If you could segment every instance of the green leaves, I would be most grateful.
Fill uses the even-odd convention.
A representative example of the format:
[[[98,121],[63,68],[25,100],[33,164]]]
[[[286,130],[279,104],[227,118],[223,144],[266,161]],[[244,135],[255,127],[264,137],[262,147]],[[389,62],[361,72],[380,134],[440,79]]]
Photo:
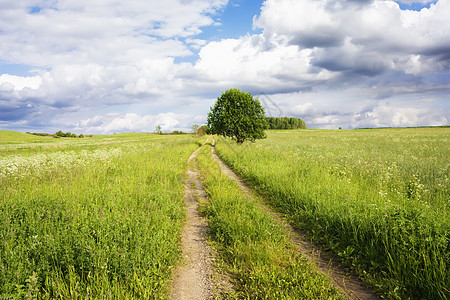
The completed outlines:
[[[258,100],[253,98],[251,94],[237,89],[229,89],[220,96],[208,114],[208,124],[211,134],[216,134],[231,138],[241,145],[246,140],[254,141],[257,139],[267,138],[263,130],[268,127],[265,117],[265,112]]]

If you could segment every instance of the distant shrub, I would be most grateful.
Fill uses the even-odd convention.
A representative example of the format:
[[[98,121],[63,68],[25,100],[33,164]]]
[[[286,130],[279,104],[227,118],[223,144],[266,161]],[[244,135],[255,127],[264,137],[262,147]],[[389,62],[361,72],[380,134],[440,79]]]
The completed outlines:
[[[65,135],[61,130],[57,132],[53,135],[56,137],[64,137]]]
[[[28,134],[39,136],[49,136],[52,134],[44,133],[37,133],[25,132]]]
[[[209,134],[210,130],[210,128],[208,126],[205,125],[201,126],[198,130],[198,134],[201,136],[206,135],[204,134]]]
[[[78,135],[74,133],[68,132],[65,133],[60,130],[61,131],[59,131],[52,135],[57,138],[65,137],[76,138],[83,138],[86,137],[82,134]]]

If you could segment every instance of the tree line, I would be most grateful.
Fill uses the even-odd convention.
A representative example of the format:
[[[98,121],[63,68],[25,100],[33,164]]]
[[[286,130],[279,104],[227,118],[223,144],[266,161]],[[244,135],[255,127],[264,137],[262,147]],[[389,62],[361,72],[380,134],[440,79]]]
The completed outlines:
[[[266,122],[267,120],[268,125],[267,129],[307,129],[306,125],[304,121],[298,118],[288,117],[266,117]]]
[[[83,138],[86,136],[82,134],[76,135],[78,134],[68,132],[64,133],[64,132],[60,130],[54,134],[43,133],[25,132],[28,134],[39,136],[48,136],[58,138],[64,137],[77,138]],[[92,135],[88,135],[88,137],[92,137]]]

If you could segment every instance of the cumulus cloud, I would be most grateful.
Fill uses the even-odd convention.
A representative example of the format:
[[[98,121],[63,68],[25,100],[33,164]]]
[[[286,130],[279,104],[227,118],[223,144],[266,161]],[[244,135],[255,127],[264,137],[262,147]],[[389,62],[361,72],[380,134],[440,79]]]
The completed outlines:
[[[295,116],[304,120],[308,128],[323,128],[336,129],[340,127],[347,128],[384,127],[395,126],[438,126],[447,125],[450,118],[450,105],[446,96],[428,96],[409,94],[393,99],[380,100],[372,98],[369,91],[363,87],[343,90],[324,90],[316,92],[287,93],[270,95],[271,100],[277,103],[281,116]]]
[[[232,84],[252,89],[256,93],[260,91],[271,92],[279,90],[302,89],[308,89],[318,81],[328,80],[333,77],[332,73],[326,70],[312,70],[310,62],[311,58],[311,49],[300,49],[296,46],[288,44],[285,37],[268,37],[261,34],[244,36],[237,39],[229,39],[210,43],[202,48],[199,53],[200,58],[194,68],[207,80],[227,87]]]
[[[264,29],[265,34],[282,34],[290,38],[290,42],[304,48],[314,49],[311,54],[313,65],[332,71],[350,72],[372,76],[394,69],[404,71],[409,70],[409,66],[403,66],[404,57],[415,57],[428,65],[432,64],[435,70],[441,70],[448,62],[448,45],[445,41],[450,39],[450,22],[447,15],[450,10],[450,1],[439,1],[428,9],[424,8],[420,11],[402,11],[394,1],[367,1],[364,6],[342,5],[333,5],[334,1],[322,0],[310,1],[302,0],[298,1],[290,0],[275,1],[267,0],[264,5],[260,16],[256,21],[256,25]],[[421,64],[416,64],[416,68],[420,68]],[[315,20],[310,20],[312,15]],[[438,53],[445,56],[439,57]]]
[[[315,125],[333,125],[337,123],[338,122],[338,118],[335,117],[337,116],[331,115],[326,115],[328,116],[317,117],[312,119],[312,124]]]
[[[144,57],[154,56],[161,57],[167,55],[178,55],[187,51],[182,43],[177,42],[176,38],[193,36],[199,33],[202,26],[211,25],[214,21],[211,15],[226,5],[227,0],[200,0],[184,1],[180,0],[158,1],[109,1],[63,0],[51,2],[32,0],[13,3],[2,3],[3,12],[0,21],[0,27],[2,31],[0,52],[3,59],[26,63],[32,65],[49,65],[68,59],[75,61],[83,62],[101,59],[103,61],[119,61],[124,58],[138,60]]]
[[[99,115],[82,120],[75,125],[75,129],[84,132],[102,134],[117,132],[154,132],[156,127],[157,126],[161,126],[162,131],[167,132],[171,132],[174,130],[181,130],[188,131],[189,129],[185,121],[191,116],[181,114],[177,114],[171,112],[167,113],[163,113],[155,115],[141,115],[134,113],[128,113],[124,114],[118,113],[109,113],[105,115]]]
[[[426,95],[432,93],[443,95],[436,103],[448,102],[450,58],[450,20],[447,15],[450,11],[450,1],[421,1],[430,5],[418,11],[402,10],[396,2],[376,0],[361,1],[307,0],[268,0],[263,3],[260,15],[254,18],[254,27],[262,29],[263,33],[210,43],[201,49],[200,58],[195,67],[209,80],[225,85],[234,84],[252,90],[257,94],[263,91],[269,93],[286,113],[304,117],[313,126],[332,126],[341,123],[348,127],[370,126],[394,126],[425,125],[428,117],[430,124],[444,124],[447,119],[439,110],[414,107],[418,102],[411,101],[404,106],[395,108],[396,114],[383,116],[383,122],[376,122],[383,110],[379,108],[370,114],[365,114],[365,121],[353,122],[350,116],[360,114],[361,107],[374,106],[384,99],[393,99],[389,105],[395,105],[395,101],[413,95]],[[295,91],[303,91],[295,97],[290,97],[290,104],[274,94],[284,93],[285,97]],[[355,89],[359,91],[357,96],[353,94]],[[337,109],[336,115],[330,112]],[[384,110],[389,111],[387,103]],[[310,101],[303,102],[308,96]]]
[[[318,110],[312,103],[308,102],[309,103],[295,105],[292,109],[292,112],[296,115],[303,116],[303,117],[307,116],[311,116],[315,115],[318,111]]]
[[[337,88],[356,85],[370,87],[385,85],[409,84],[412,74],[417,93],[434,87],[442,89],[429,79],[433,76],[444,76],[450,67],[450,46],[446,41],[450,40],[450,19],[446,16],[450,9],[450,1],[442,0],[420,11],[404,11],[393,1],[358,1],[306,0],[268,0],[263,3],[260,16],[254,18],[254,26],[263,30],[263,34],[243,36],[237,39],[229,39],[209,43],[199,51],[200,58],[195,68],[206,80],[224,85],[236,84],[256,92],[264,90],[270,93],[274,92],[312,89],[318,86],[333,86]]]
[[[34,70],[35,76],[16,76],[8,74],[0,75],[0,101],[3,112],[9,111],[8,118],[10,122],[26,118],[25,123],[36,123],[39,118],[48,122],[54,116],[87,109],[103,109],[107,107],[128,104],[153,102],[157,107],[163,98],[167,105],[177,105],[171,99],[183,93],[184,83],[191,73],[192,66],[188,64],[176,64],[174,58],[192,55],[192,50],[198,49],[206,43],[195,37],[203,26],[214,25],[213,17],[227,4],[227,0],[172,0],[160,2],[140,0],[132,1],[102,1],[66,0],[52,1],[29,0],[12,2],[0,1],[1,14],[0,21],[0,56],[2,61],[31,66]]]
[[[449,124],[446,116],[442,114],[442,112],[426,108],[402,107],[398,107],[384,103],[381,103],[368,111],[354,114],[352,123],[352,127],[400,127],[423,126],[425,125],[430,126],[440,126]]]
[[[20,91],[26,88],[37,90],[41,86],[42,82],[42,78],[39,76],[25,76],[25,77],[6,74],[2,74],[0,77],[0,91],[6,91],[4,92],[13,91]]]
[[[190,38],[201,32],[200,27],[214,24],[213,15],[227,4],[227,0],[195,0],[191,1],[173,0],[160,2],[152,1],[102,1],[98,2],[73,0],[63,0],[51,2],[32,0],[13,3],[2,3],[0,46],[0,56],[3,61],[23,64],[41,68],[42,73],[48,72],[47,77],[50,86],[53,81],[58,81],[58,87],[65,88],[87,83],[88,87],[105,86],[109,88],[111,83],[117,87],[146,77],[155,85],[158,79],[170,80],[172,68],[176,68],[173,57],[193,55],[190,46],[194,49],[204,44],[201,40]],[[189,38],[185,43],[182,38]]]

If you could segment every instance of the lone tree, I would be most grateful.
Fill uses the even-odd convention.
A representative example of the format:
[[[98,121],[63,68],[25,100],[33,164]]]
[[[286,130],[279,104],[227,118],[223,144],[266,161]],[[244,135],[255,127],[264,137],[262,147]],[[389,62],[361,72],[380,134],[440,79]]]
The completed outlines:
[[[199,134],[198,133],[199,125],[195,124],[192,125],[192,130],[195,135]]]
[[[230,137],[240,145],[246,140],[254,141],[258,139],[266,138],[264,131],[267,127],[265,112],[258,99],[254,99],[250,93],[242,91],[238,89],[229,89],[220,96],[208,114],[207,122],[211,134],[217,134],[226,137]]]

